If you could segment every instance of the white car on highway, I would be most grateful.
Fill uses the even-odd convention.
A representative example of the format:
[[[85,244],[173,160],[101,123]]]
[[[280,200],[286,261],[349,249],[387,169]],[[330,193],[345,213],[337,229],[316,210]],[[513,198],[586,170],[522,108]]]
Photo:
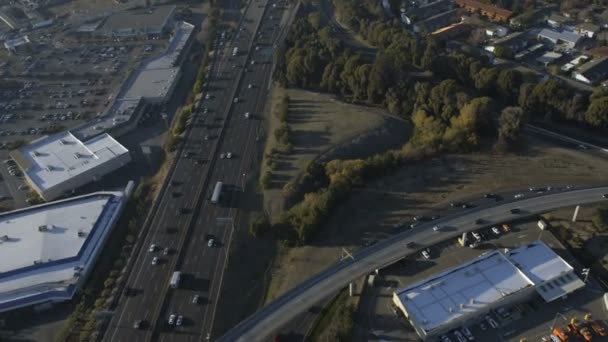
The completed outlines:
[[[169,325],[173,325],[175,322],[176,316],[175,314],[171,314],[169,317],[168,322]]]
[[[158,259],[159,261],[158,257],[154,257],[152,260],[151,264],[153,265],[157,265],[158,263]]]
[[[156,245],[155,244],[151,244],[149,248],[149,252],[155,252],[156,248]]]
[[[176,326],[180,326],[182,325],[183,317],[184,316],[180,315],[177,318],[176,322]]]
[[[226,158],[229,159],[233,158],[232,157],[232,153],[230,152],[229,152],[226,154]]]
[[[496,227],[492,227],[491,229],[494,234],[496,235],[500,235],[500,230]]]

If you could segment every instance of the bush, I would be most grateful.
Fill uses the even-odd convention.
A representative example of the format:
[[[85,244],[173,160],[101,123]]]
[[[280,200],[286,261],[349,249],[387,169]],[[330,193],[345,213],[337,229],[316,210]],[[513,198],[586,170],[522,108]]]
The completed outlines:
[[[262,176],[260,179],[259,183],[261,188],[263,189],[267,189],[269,187],[271,180],[272,175],[270,171],[266,171]]]
[[[594,212],[592,218],[592,222],[594,226],[598,231],[603,232],[607,231],[608,229],[608,207],[604,206],[604,207],[597,208]]]
[[[269,220],[267,216],[262,213],[256,213],[251,216],[249,227],[249,231],[250,235],[256,238],[261,237],[267,233],[271,230],[271,225]]]

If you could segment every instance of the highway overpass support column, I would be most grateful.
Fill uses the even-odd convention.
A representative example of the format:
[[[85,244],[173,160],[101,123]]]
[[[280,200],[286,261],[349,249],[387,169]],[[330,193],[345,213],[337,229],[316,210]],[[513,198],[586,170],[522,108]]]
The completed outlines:
[[[573,218],[572,217],[572,222],[576,222],[577,217],[579,212],[580,206],[581,205],[577,205],[574,211]]]

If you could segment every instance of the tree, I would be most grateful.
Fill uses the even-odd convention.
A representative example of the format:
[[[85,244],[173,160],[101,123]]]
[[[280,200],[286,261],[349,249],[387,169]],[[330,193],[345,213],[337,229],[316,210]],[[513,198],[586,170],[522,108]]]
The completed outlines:
[[[504,151],[514,148],[518,144],[521,130],[524,120],[524,111],[519,107],[507,107],[502,110],[499,121],[497,149]]]
[[[511,69],[504,69],[499,72],[498,77],[496,81],[496,88],[499,95],[508,103],[513,102],[518,94],[518,91],[522,81],[521,72]]]
[[[584,116],[585,122],[593,126],[598,127],[608,127],[608,96],[604,96],[596,99],[592,101],[587,110]]]
[[[429,35],[425,42],[426,44],[424,52],[421,58],[420,63],[421,68],[426,70],[430,70],[434,63],[438,55],[438,45],[435,39],[434,39]]]
[[[514,58],[513,57],[513,53],[512,49],[508,46],[503,45],[499,45],[495,47],[494,51],[494,55],[499,58],[508,59]]]
[[[474,82],[475,88],[484,93],[485,94],[493,94],[496,87],[496,83],[498,76],[498,70],[495,68],[482,68],[474,77]]]
[[[256,213],[250,217],[249,231],[250,235],[256,238],[262,237],[265,234],[270,231],[271,227],[271,223],[266,215],[262,213]]]
[[[317,11],[309,13],[309,14],[307,18],[308,22],[313,29],[318,31],[321,25],[320,13]]]

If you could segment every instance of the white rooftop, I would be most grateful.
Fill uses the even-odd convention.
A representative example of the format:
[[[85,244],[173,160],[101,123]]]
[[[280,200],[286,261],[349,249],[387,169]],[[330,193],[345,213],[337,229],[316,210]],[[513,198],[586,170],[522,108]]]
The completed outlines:
[[[585,284],[575,274],[573,268],[545,244],[540,241],[536,241],[528,245],[512,250],[507,253],[507,257],[529,278],[536,284],[537,292],[542,296],[545,301],[549,302],[584,286]]]
[[[407,311],[410,319],[416,321],[418,326],[427,332],[462,316],[471,314],[487,306],[519,291],[535,284],[519,270],[499,251],[494,251],[467,263],[402,289],[396,290],[396,294]]]
[[[5,213],[0,215],[0,296],[0,312],[27,305],[48,301],[71,298],[80,273],[85,273],[93,264],[95,257],[121,212],[124,202],[124,192],[100,192]]]
[[[71,178],[97,167],[123,155],[128,154],[128,150],[106,133],[86,141],[82,141],[78,139],[68,131],[57,134],[44,137],[25,146],[20,149],[20,155],[28,167],[23,167],[29,179],[42,191],[64,182]]]

